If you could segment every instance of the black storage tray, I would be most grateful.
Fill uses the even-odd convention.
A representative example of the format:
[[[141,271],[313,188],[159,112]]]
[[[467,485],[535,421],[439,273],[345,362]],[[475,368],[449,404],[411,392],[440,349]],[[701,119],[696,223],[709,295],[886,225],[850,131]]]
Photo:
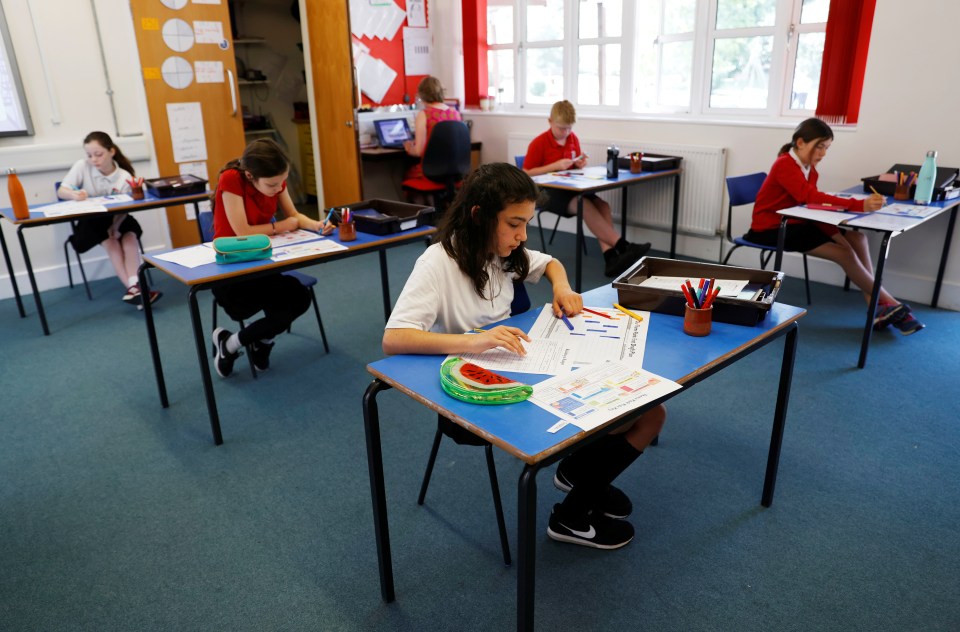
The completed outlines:
[[[682,161],[682,157],[665,155],[643,152],[642,167],[642,171],[661,171],[679,168]],[[620,156],[619,161],[619,168],[629,170],[630,164],[629,151],[624,155]],[[659,160],[650,160],[656,158]]]
[[[202,193],[206,190],[207,180],[189,174],[151,179],[143,181],[149,194],[159,198],[163,198]]]
[[[430,206],[419,205],[381,199],[373,199],[346,205],[354,214],[354,219],[358,231],[370,234],[381,235],[387,235],[401,232],[401,225],[409,221],[416,221],[415,226],[407,226],[406,229],[432,224],[435,216],[435,209]]]
[[[746,280],[757,289],[764,289],[764,296],[758,299],[719,296],[714,300],[712,317],[714,321],[741,325],[753,326],[763,319],[775,301],[783,280],[783,273],[779,272],[715,264],[649,257],[643,257],[630,269],[612,283],[618,294],[618,302],[625,307],[679,316],[684,314],[686,301],[679,286],[673,290],[643,287],[638,284],[651,277],[656,276],[680,277],[696,283],[700,278],[715,278],[721,286],[719,279]]]
[[[960,170],[956,168],[937,167],[936,183],[945,183],[946,186],[935,186],[933,196],[933,201],[940,201],[945,199],[945,192],[955,181]],[[873,193],[874,189],[880,195],[891,196],[895,195],[896,183],[894,182],[880,180],[880,175],[876,175],[862,178],[864,193]],[[919,173],[921,166],[917,165],[897,164],[888,169],[887,173],[902,172],[908,173],[913,172]],[[909,193],[910,199],[914,198],[916,190],[916,185],[911,185]]]

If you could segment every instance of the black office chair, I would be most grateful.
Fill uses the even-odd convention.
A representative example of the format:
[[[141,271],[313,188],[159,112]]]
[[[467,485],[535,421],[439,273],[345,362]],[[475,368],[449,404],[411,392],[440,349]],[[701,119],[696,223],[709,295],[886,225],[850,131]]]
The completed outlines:
[[[404,179],[401,187],[410,194],[419,193],[431,197],[433,206],[441,213],[453,199],[457,187],[469,171],[471,165],[470,150],[471,146],[469,130],[462,121],[441,121],[434,126],[424,151],[422,162],[423,177]]]
[[[93,300],[92,294],[90,288],[80,256],[81,252],[77,248],[74,241],[74,235],[76,228],[76,221],[72,219],[70,223],[71,229],[71,233],[64,242],[63,247],[69,285],[70,289],[73,289],[74,285],[72,274],[72,269],[69,251],[72,248],[75,254],[78,266],[88,300]],[[141,255],[144,253],[142,242],[138,236],[138,244]],[[55,192],[58,192],[62,182],[55,182]]]
[[[506,530],[491,444],[438,414],[438,424],[417,502],[421,506],[424,501],[443,435],[449,437],[456,443],[462,445],[480,446],[484,447],[500,538],[504,563],[508,566],[512,564],[508,538]],[[514,282],[514,298],[511,304],[511,316],[525,312],[530,308],[531,302],[524,283],[520,282]]]
[[[732,176],[726,178],[729,199],[726,238],[733,245],[721,262],[725,265],[734,251],[741,246],[759,249],[761,267],[763,270],[776,251],[777,247],[757,243],[750,241],[743,236],[734,238],[731,231],[733,208],[735,207],[754,203],[757,195],[767,175],[764,171],[742,176]],[[803,262],[807,303],[811,304],[807,254],[803,253]]]
[[[329,348],[315,292],[315,287],[318,281],[316,277],[295,270],[283,272],[283,274],[297,279],[302,285],[310,290],[310,294],[325,352],[329,354]],[[198,216],[198,224],[203,242],[212,241],[214,233],[212,212],[201,212]],[[212,328],[216,330],[218,319],[218,303],[214,296],[212,303]],[[249,348],[247,354],[252,375],[256,380],[257,374]],[[241,330],[246,327],[243,320],[236,320]],[[214,347],[213,352],[215,356],[216,349]]]
[[[570,213],[558,214],[553,211],[554,210],[537,207],[537,215],[538,229],[541,241],[542,251],[546,253],[546,244],[542,227],[542,223],[541,216],[544,212],[556,214],[557,218],[551,234],[551,238],[549,242],[552,245],[553,240],[557,231],[561,218],[566,217],[575,217],[575,213]],[[514,155],[515,165],[522,170],[524,162],[525,155]],[[583,249],[584,255],[588,254],[585,237],[581,237],[581,245]]]

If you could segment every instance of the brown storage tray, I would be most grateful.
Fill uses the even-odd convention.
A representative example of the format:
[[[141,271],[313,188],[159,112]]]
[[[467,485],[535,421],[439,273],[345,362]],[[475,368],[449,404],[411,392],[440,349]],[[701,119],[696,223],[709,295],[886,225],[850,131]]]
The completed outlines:
[[[650,172],[676,169],[681,167],[682,157],[643,152],[643,158],[641,162],[642,170]],[[619,157],[619,168],[629,170],[630,166],[630,161],[629,154],[633,152],[629,151]],[[657,157],[658,160],[649,160]]]
[[[416,220],[416,225],[406,227],[409,229],[434,223],[435,209],[430,206],[419,205],[381,199],[372,199],[347,205],[354,214],[354,220],[359,231],[377,235],[386,235],[401,232],[401,224],[411,220]]]
[[[182,175],[150,179],[144,181],[147,192],[156,197],[163,198],[203,193],[206,189],[207,181],[194,175],[187,174]]]
[[[775,301],[784,277],[782,272],[770,271],[708,263],[649,257],[643,257],[630,269],[612,283],[618,294],[618,302],[625,307],[679,316],[684,314],[686,300],[679,286],[674,290],[643,287],[638,284],[653,276],[679,277],[691,280],[695,285],[700,278],[747,280],[755,290],[764,289],[763,298],[717,297],[713,304],[713,321],[752,326],[764,318]]]

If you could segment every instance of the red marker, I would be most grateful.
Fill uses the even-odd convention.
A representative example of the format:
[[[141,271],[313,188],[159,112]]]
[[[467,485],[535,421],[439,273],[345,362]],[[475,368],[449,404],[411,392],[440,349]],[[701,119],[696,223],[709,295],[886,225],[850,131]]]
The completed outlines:
[[[584,306],[583,311],[599,316],[609,319],[613,319],[608,315],[585,307]]]

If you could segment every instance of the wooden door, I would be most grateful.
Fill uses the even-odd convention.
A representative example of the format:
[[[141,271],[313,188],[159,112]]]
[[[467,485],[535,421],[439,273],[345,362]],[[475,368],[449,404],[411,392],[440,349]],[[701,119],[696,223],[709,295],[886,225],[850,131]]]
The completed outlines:
[[[359,143],[355,120],[356,86],[354,80],[348,6],[347,0],[306,1],[307,30],[309,34],[310,66],[313,89],[313,107],[315,112],[323,188],[323,204],[328,207],[348,204],[362,200]]]
[[[132,0],[131,6],[159,172],[161,176],[178,175],[185,166],[200,170],[214,188],[220,170],[225,163],[240,156],[245,145],[230,21],[227,4],[199,4],[186,0]],[[199,126],[189,126],[188,133],[197,134],[195,146],[206,146],[206,159],[202,161],[189,159],[189,165],[176,163],[167,104],[186,104],[199,103],[204,137],[199,137]],[[199,234],[194,220],[188,220],[183,206],[166,209],[172,243],[176,247],[199,243]],[[175,68],[169,60],[174,57],[181,58],[180,88],[171,87],[160,70]],[[214,43],[203,43],[204,39],[220,39]],[[189,156],[191,152],[181,152],[180,157]],[[222,64],[222,73],[217,72],[218,64]],[[164,27],[169,37],[164,38]],[[179,19],[183,23],[170,23]],[[218,24],[222,37],[217,31]]]

